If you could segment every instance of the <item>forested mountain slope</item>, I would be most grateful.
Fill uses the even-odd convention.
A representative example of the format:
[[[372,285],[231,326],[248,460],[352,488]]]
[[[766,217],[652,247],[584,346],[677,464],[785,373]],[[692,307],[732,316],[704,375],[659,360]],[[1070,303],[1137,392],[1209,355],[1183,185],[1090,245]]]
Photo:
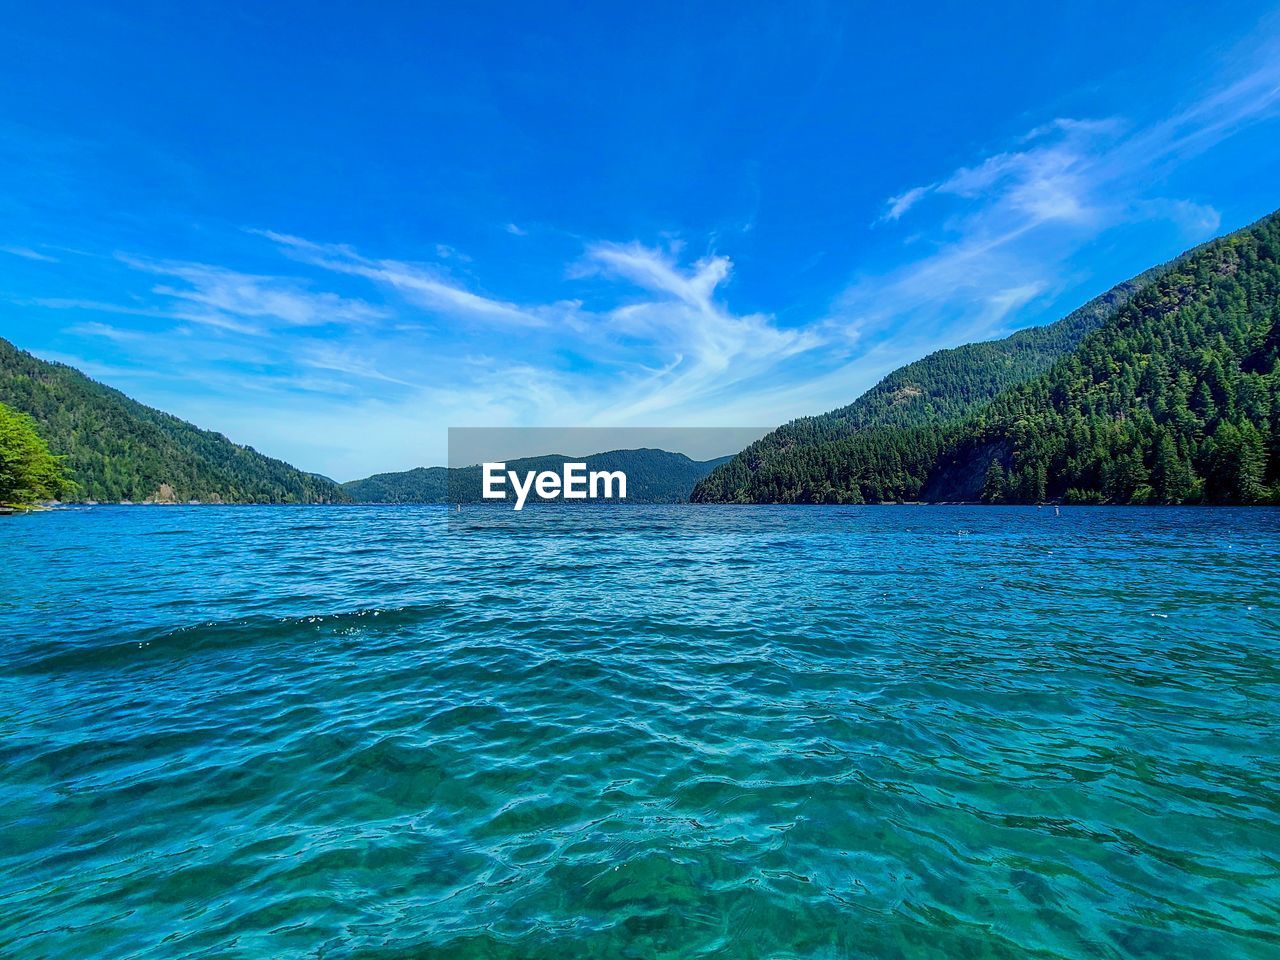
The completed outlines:
[[[752,446],[696,487],[693,499],[708,502],[874,502],[918,499],[1029,502],[1052,498],[1098,502],[1259,502],[1273,496],[1276,470],[1276,256],[1280,216],[1273,215],[1248,228],[1205,245],[1131,282],[1074,350],[1039,375],[1007,388],[986,402],[975,402],[967,384],[984,379],[969,369],[943,405],[960,414],[899,417],[882,412],[903,367],[853,406],[813,420],[829,423],[861,405],[868,413],[860,430],[842,435],[807,434],[817,441],[785,443],[791,424]]]
[[[934,469],[923,494],[928,498],[1029,502],[1053,498],[1088,502],[1249,504],[1277,499],[1280,455],[1280,214],[1210,246],[1138,296],[1108,324],[1048,373],[997,398],[983,417],[971,424]],[[974,480],[981,467],[981,486]]]
[[[341,484],[344,491],[354,502],[396,504],[401,503],[440,504],[448,502],[449,470],[446,466],[420,467],[405,471],[382,473]]]
[[[1052,324],[1022,330],[1000,340],[975,343],[936,352],[896,370],[849,405],[818,416],[801,418],[786,424],[745,449],[699,485],[696,496],[709,502],[808,502],[825,487],[817,475],[803,480],[797,470],[801,462],[827,459],[821,446],[879,428],[910,428],[949,423],[983,407],[1004,390],[1035,377],[1078,346],[1084,337],[1102,324],[1139,291],[1180,262],[1176,259],[1120,284]]]
[[[795,420],[759,441],[761,445],[782,447],[792,443],[821,442],[873,427],[917,425],[952,420],[990,401],[1006,388],[1029,380],[1075,349],[1086,335],[1096,329],[1143,288],[1174,266],[1175,261],[1152,269],[1113,288],[1052,324],[1021,330],[1001,340],[979,342],[941,350],[894,371],[848,406],[814,417]]]
[[[76,487],[67,496],[77,499],[105,501],[161,499],[268,503],[345,501],[347,497],[335,482],[307,473],[165,413],[143,405],[65,365],[43,361],[0,338],[0,401],[33,418],[53,454],[64,457],[67,474]]]

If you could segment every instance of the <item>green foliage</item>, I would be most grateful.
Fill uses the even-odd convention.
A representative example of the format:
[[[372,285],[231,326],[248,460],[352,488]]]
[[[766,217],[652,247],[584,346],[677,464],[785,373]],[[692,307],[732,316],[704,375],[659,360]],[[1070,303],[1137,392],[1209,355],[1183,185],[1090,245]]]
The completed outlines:
[[[342,484],[342,489],[354,502],[398,504],[405,503],[430,504],[448,503],[449,469],[437,466],[427,468],[419,467],[407,471],[383,473]]]
[[[101,501],[142,500],[168,495],[179,501],[264,502],[272,503],[346,501],[346,495],[331,480],[311,475],[172,416],[143,405],[65,365],[41,361],[0,338],[0,401],[33,418],[52,450],[62,458],[78,499]]]
[[[1100,502],[1254,504],[1270,501],[1280,468],[1280,380],[1277,332],[1280,321],[1280,215],[1274,215],[1249,228],[1206,246],[1138,294],[1106,324],[1044,375],[1002,394],[984,411],[982,422],[968,422],[950,458],[961,463],[997,443],[1008,451],[1002,460],[1017,502],[1086,494]],[[935,470],[926,486],[932,496],[967,496],[962,479]],[[1043,492],[1038,485],[1040,475],[1048,477]]]
[[[0,505],[15,506],[28,506],[44,500],[57,499],[68,487],[59,459],[51,454],[45,442],[39,435],[32,419],[0,403]]]
[[[959,357],[937,354],[897,371],[853,405],[822,417],[787,425],[746,450],[697,487],[694,499],[713,501],[818,502],[818,496],[860,497],[872,502],[921,499],[1027,503],[1057,498],[1079,503],[1257,503],[1275,501],[1280,475],[1280,218],[1280,213],[1192,252],[1121,287],[1118,295],[1089,305],[1085,318],[1049,334],[1068,320],[975,349]],[[1034,362],[1019,364],[1002,387],[992,369],[1020,335],[1042,345],[1041,358],[1057,350],[1059,359],[1030,375]],[[940,395],[912,413],[894,412],[892,397],[902,396],[904,382],[924,382],[920,366],[928,367],[928,384],[907,402]]]
[[[1007,494],[1007,482],[1003,468],[998,459],[993,458],[985,475],[981,498],[984,503],[1003,503]]]

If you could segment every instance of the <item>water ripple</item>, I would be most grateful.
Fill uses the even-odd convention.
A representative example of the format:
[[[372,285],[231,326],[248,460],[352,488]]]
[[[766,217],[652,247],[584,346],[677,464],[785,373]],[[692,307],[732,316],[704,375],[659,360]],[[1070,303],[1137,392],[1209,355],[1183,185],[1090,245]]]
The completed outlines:
[[[24,957],[974,957],[1272,957],[1280,955],[1280,595],[1280,512],[1268,510],[1069,510],[925,508],[588,508],[576,513],[302,508],[83,509],[7,520],[0,614],[8,668],[0,678],[0,955]]]

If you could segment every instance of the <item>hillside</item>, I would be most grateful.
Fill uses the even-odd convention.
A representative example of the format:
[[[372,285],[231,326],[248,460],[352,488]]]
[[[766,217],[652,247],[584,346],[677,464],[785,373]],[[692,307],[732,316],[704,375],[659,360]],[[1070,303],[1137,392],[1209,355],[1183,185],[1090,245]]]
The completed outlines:
[[[1280,223],[1280,215],[1276,215],[1212,245],[1143,292],[1050,372],[997,398],[980,422],[970,423],[934,467],[922,494],[928,499],[982,499],[992,502],[1028,502],[1061,498],[1069,502],[1247,504],[1280,500]]]
[[[53,454],[64,457],[66,471],[75,488],[68,496],[75,499],[105,501],[163,499],[187,501],[291,503],[344,501],[348,498],[334,482],[302,471],[165,413],[143,405],[65,365],[43,361],[0,338],[0,402],[32,418]]]
[[[790,460],[797,448],[819,445],[851,436],[861,431],[887,427],[909,428],[952,421],[983,407],[1005,389],[1030,380],[1077,347],[1086,335],[1100,326],[1140,290],[1175,266],[1182,257],[1121,283],[1050,325],[1022,330],[1000,340],[981,342],[938,351],[894,371],[849,405],[818,416],[797,419],[777,429],[743,451],[702,486],[704,496],[714,490],[718,500],[752,500],[750,475],[772,459]]]
[[[1092,302],[1058,324],[1025,333],[1042,342],[1065,347],[1056,362],[981,401],[982,389],[997,382],[987,350],[968,353],[973,365],[937,354],[925,359],[943,399],[908,414],[895,409],[892,397],[921,379],[904,367],[848,408],[782,428],[746,450],[698,486],[693,499],[706,502],[876,502],[919,499],[1030,502],[1051,498],[1096,502],[1255,502],[1269,498],[1276,471],[1275,351],[1277,214],[1250,227],[1202,246]],[[1064,336],[1040,340],[1062,323]],[[1082,333],[1070,346],[1072,329]]]
[[[375,474],[367,478],[346,482],[341,485],[345,493],[356,503],[378,503],[397,504],[404,503],[437,504],[448,502],[449,469],[445,467],[420,467],[406,471]]]
[[[952,422],[984,407],[1004,390],[1032,379],[1078,346],[1084,337],[1107,321],[1139,291],[1174,267],[1182,257],[1121,283],[1050,325],[1022,330],[1000,340],[975,343],[936,352],[894,371],[849,405],[818,416],[800,418],[777,429],[742,451],[700,485],[695,496],[707,502],[813,502],[827,496],[827,472],[839,470],[824,447],[868,431],[898,428],[896,432]],[[887,435],[876,441],[890,445],[930,443],[931,433],[914,440]],[[814,470],[801,469],[809,461],[815,462]],[[894,499],[891,492],[873,499]]]
[[[653,503],[674,503],[687,501],[696,483],[716,467],[726,462],[728,457],[705,461],[695,461],[682,454],[646,448],[605,452],[576,459],[587,464],[587,470],[624,471],[628,482],[628,502]],[[405,472],[380,474],[343,484],[343,490],[358,503],[425,503],[470,502],[481,500],[482,473],[479,465],[451,469],[443,467],[417,468]],[[550,470],[559,471],[564,462],[575,459],[561,455],[548,455],[507,461],[507,469],[519,472]]]

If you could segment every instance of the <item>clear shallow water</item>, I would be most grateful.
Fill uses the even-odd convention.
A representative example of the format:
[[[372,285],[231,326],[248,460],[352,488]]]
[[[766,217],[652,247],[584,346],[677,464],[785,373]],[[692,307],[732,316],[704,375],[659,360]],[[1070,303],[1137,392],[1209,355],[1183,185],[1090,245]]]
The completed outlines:
[[[1189,957],[1280,957],[1280,511],[901,508],[597,508],[576,515],[472,511],[448,521],[440,508],[98,508],[0,520],[0,955],[7,957]]]

